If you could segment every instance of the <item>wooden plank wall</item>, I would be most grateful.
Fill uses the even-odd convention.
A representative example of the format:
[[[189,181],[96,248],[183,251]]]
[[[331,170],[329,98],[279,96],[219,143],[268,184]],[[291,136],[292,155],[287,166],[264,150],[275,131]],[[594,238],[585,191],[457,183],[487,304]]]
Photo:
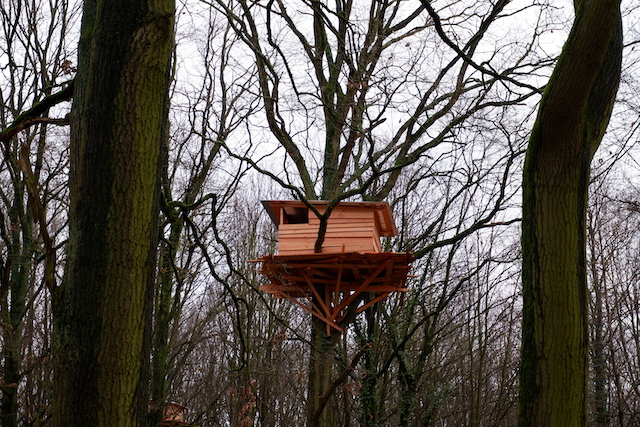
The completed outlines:
[[[332,213],[329,220],[322,253],[362,252],[364,253],[381,252],[380,238],[376,227],[374,209],[352,208],[341,208],[337,207]],[[314,245],[317,239],[319,224],[319,219],[310,213],[309,224],[279,224],[279,238],[278,255],[312,254]]]

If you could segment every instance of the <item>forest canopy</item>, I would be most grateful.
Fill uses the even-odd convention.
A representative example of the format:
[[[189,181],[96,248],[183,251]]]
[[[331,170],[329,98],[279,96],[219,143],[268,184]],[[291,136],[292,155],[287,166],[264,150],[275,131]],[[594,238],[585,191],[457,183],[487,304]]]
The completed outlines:
[[[78,319],[97,311],[114,316],[85,337],[102,361],[119,359],[118,346],[98,334],[113,326],[110,337],[136,322],[138,328],[132,406],[120,414],[151,426],[163,419],[166,402],[185,406],[185,421],[196,426],[391,425],[517,425],[522,314],[522,182],[525,154],[541,100],[575,19],[573,3],[542,0],[332,1],[186,0],[178,3],[135,0],[139,7],[115,26],[104,10],[117,17],[124,11],[92,0],[5,0],[0,6],[0,136],[3,160],[0,166],[0,271],[1,425],[6,426],[54,425],[55,383],[60,376],[59,354],[74,358],[75,344],[58,344],[90,327]],[[586,279],[588,287],[589,424],[629,426],[640,423],[640,292],[638,288],[640,232],[639,166],[640,6],[626,0],[621,5],[623,36],[621,78],[609,125],[591,164],[586,211]],[[332,334],[294,303],[273,299],[258,289],[266,282],[254,260],[277,251],[277,232],[261,200],[324,200],[328,202],[388,201],[399,235],[381,240],[385,251],[414,253],[408,294],[383,300],[350,317]],[[92,288],[88,282],[119,270],[106,288]],[[138,256],[141,274],[114,268]],[[97,306],[78,302],[74,312],[60,309],[85,296]],[[117,251],[107,231],[126,240]],[[77,400],[98,393],[78,386]],[[140,300],[137,320],[118,322],[132,313]],[[86,206],[95,208],[85,222],[79,221]],[[94,228],[95,235],[77,231],[78,224]],[[75,333],[63,328],[66,321],[75,323]],[[110,199],[109,209],[96,203]]]

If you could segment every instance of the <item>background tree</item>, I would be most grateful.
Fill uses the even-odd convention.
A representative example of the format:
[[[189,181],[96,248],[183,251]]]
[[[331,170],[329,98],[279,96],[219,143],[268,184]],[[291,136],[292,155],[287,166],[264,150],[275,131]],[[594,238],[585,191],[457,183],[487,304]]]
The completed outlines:
[[[69,233],[68,256],[64,282],[53,293],[55,345],[54,423],[59,426],[114,425],[143,425],[147,416],[151,287],[154,281],[157,234],[160,146],[166,129],[170,60],[173,41],[174,5],[172,1],[136,1],[106,2],[87,0],[84,4],[77,76],[75,82],[71,142]]]
[[[591,160],[606,130],[620,79],[622,48],[622,28],[619,1],[576,1],[574,25],[543,96],[527,150],[523,182],[523,327],[520,387],[520,425],[557,425],[578,426],[587,424],[588,380],[588,293],[586,275],[585,217]]]
[[[159,270],[154,299],[152,369],[151,398],[160,410],[169,397],[174,369],[180,369],[170,364],[175,342],[179,339],[182,311],[194,288],[192,278],[196,275],[187,273],[204,262],[195,250],[196,246],[186,222],[200,224],[205,211],[213,215],[209,210],[211,198],[217,193],[224,200],[223,193],[233,194],[240,179],[234,175],[229,179],[213,178],[221,162],[219,152],[228,135],[238,128],[252,109],[252,104],[238,105],[246,90],[241,83],[243,76],[229,61],[227,54],[235,42],[235,36],[229,30],[225,19],[216,15],[212,9],[205,7],[200,10],[190,9],[191,14],[203,13],[205,20],[203,27],[191,34],[189,41],[179,41],[175,50],[176,63],[175,74],[198,69],[199,78],[175,81],[171,95],[172,107],[179,112],[172,115],[172,131],[163,142],[161,175],[162,215],[160,227]],[[185,45],[198,45],[197,55],[192,52],[183,53],[181,48]],[[232,85],[228,80],[231,69],[235,74]],[[177,27],[183,25],[178,19]],[[179,347],[183,350],[190,347]]]
[[[638,389],[630,385],[638,380],[637,376],[639,347],[638,332],[638,277],[639,267],[637,258],[639,221],[637,197],[637,187],[626,179],[621,179],[617,174],[599,177],[592,186],[588,216],[588,230],[589,280],[592,297],[590,303],[591,318],[590,329],[592,364],[592,392],[590,403],[593,425],[630,426],[638,422]]]
[[[229,150],[281,185],[286,196],[304,200],[325,199],[334,203],[351,198],[398,201],[404,196],[395,190],[404,179],[414,181],[408,191],[425,192],[432,184],[433,194],[445,194],[426,203],[435,215],[420,228],[413,228],[394,250],[413,250],[420,259],[440,247],[454,247],[464,238],[493,223],[514,193],[508,172],[521,152],[518,146],[505,145],[498,123],[505,117],[507,109],[522,103],[539,92],[536,87],[514,78],[519,72],[536,73],[550,62],[531,55],[535,45],[513,41],[507,54],[498,48],[491,27],[518,9],[505,10],[508,2],[487,3],[481,10],[460,10],[461,2],[444,2],[436,11],[427,1],[410,8],[401,2],[371,2],[341,1],[325,5],[314,1],[293,5],[280,1],[263,4],[242,1],[214,3],[229,19],[230,25],[253,54],[264,115],[251,118],[250,151],[259,153],[255,158]],[[342,424],[340,410],[333,413],[337,418],[324,418],[321,403],[351,363],[352,353],[335,354],[340,335],[326,336],[323,321],[311,319],[312,347],[308,376],[307,425]],[[498,72],[479,64],[488,49],[501,59]],[[492,128],[484,141],[493,146],[484,152],[471,135]],[[261,155],[266,149],[257,147],[272,146],[280,157]],[[342,407],[337,397],[328,401],[332,408]],[[492,182],[483,191],[481,183]],[[325,223],[328,213],[319,218]]]
[[[0,424],[8,427],[46,421],[50,415],[51,383],[51,347],[49,294],[47,287],[60,272],[58,265],[62,255],[56,246],[64,241],[66,218],[66,188],[64,175],[67,162],[66,129],[46,125],[69,123],[64,118],[64,109],[55,106],[71,96],[67,82],[73,77],[73,50],[68,43],[67,33],[79,15],[71,3],[61,0],[44,5],[37,1],[6,1],[0,5],[2,47],[0,57],[0,119],[2,154],[0,169],[0,329],[2,350]],[[45,21],[41,19],[44,14],[50,17]]]

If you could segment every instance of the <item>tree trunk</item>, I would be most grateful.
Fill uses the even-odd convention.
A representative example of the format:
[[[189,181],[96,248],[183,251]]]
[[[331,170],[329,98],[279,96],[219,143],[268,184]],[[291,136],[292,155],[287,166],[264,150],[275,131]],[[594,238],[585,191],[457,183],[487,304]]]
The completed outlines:
[[[611,254],[607,253],[607,242],[604,236],[608,231],[602,229],[605,221],[601,212],[603,201],[598,199],[588,218],[589,263],[590,279],[592,296],[591,303],[591,359],[593,367],[592,396],[593,425],[597,427],[605,427],[609,425],[609,403],[610,399],[607,374],[606,337],[607,327],[606,323],[605,302],[607,290],[607,276]]]
[[[0,320],[6,326],[2,328],[3,334],[3,345],[2,354],[3,362],[0,380],[2,387],[2,397],[0,415],[0,425],[7,427],[18,427],[18,387],[23,375],[23,328],[24,318],[27,308],[27,294],[29,287],[29,278],[32,274],[31,267],[37,252],[32,238],[33,232],[33,218],[23,203],[25,191],[24,185],[16,180],[13,205],[9,208],[9,218],[12,224],[20,224],[20,227],[14,227],[10,234],[11,238],[8,248],[9,257],[12,261],[7,263],[8,273],[4,278],[8,281],[0,286],[3,291],[0,295],[1,301],[4,306],[0,306]],[[17,172],[18,168],[15,161],[12,168]]]
[[[575,1],[577,11],[574,25],[543,96],[526,155],[523,186],[523,331],[520,388],[520,426],[585,426],[587,421],[588,373],[588,298],[586,278],[585,219],[590,162],[607,126],[620,77],[621,49],[620,0]]]
[[[175,252],[182,229],[182,220],[177,224],[173,224],[168,241],[161,244],[160,263],[160,274],[156,286],[154,298],[154,323],[152,343],[151,390],[150,398],[154,404],[155,413],[152,417],[160,421],[163,414],[167,391],[169,370],[169,357],[171,341],[171,328],[173,321],[176,321],[176,308],[173,303],[175,297],[174,290],[175,286],[174,278],[177,273],[174,268],[175,262]]]
[[[331,381],[332,368],[334,364],[332,354],[336,341],[335,336],[330,336],[326,335],[326,324],[323,320],[311,315],[311,347],[309,365],[308,392],[306,408],[307,418],[307,427],[315,427],[327,425],[327,411],[323,410],[318,414],[321,398],[329,388]]]
[[[158,169],[162,129],[166,122],[169,67],[173,36],[174,5],[172,0],[135,0],[104,2],[86,0],[84,7],[72,119],[70,185],[70,224],[67,266],[63,283],[53,296],[55,345],[54,426],[128,426],[145,425],[148,396],[148,365],[151,286],[154,280],[158,205]]]
[[[361,369],[364,371],[361,379],[362,388],[359,392],[360,403],[362,410],[362,417],[360,425],[363,427],[380,427],[379,418],[380,411],[379,392],[380,385],[377,373],[377,356],[371,351],[367,351],[364,356],[364,360]],[[363,347],[366,345],[377,345],[381,340],[376,326],[377,320],[377,306],[375,305],[366,309],[364,314],[365,326],[360,336],[356,330],[356,339],[358,346]]]

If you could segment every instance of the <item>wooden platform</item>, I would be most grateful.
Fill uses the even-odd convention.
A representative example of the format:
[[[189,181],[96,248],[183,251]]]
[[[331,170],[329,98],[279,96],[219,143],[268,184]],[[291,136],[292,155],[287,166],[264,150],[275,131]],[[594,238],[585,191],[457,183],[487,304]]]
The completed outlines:
[[[359,312],[386,298],[393,292],[407,292],[406,281],[410,263],[414,258],[412,253],[379,252],[375,253],[353,253],[294,255],[268,255],[257,260],[263,264],[259,272],[268,277],[270,283],[259,288],[278,298],[285,298],[295,303],[327,323],[327,334],[331,328],[342,331],[339,322],[344,319],[348,308],[354,304],[358,304],[357,311]],[[363,293],[369,293],[370,298],[363,300]]]

